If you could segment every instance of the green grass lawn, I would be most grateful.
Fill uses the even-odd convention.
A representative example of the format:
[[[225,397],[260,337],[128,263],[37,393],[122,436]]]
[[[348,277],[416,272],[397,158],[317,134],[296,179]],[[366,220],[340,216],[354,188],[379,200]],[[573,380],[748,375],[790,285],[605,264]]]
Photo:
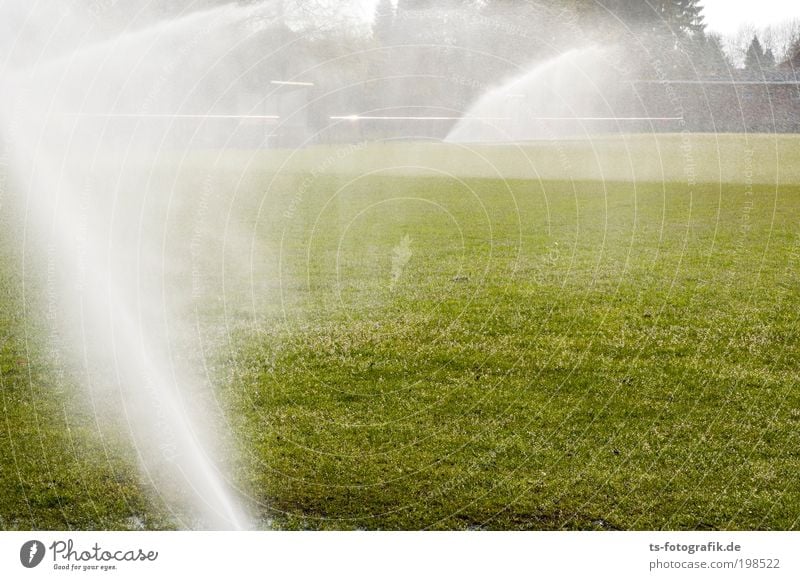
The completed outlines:
[[[413,146],[371,146],[356,152],[365,170],[356,173],[350,153],[301,152],[303,161],[244,153],[216,167],[221,204],[247,226],[259,276],[227,285],[220,295],[211,281],[198,315],[217,342],[206,361],[228,416],[230,436],[241,452],[233,473],[260,520],[291,529],[790,529],[800,527],[800,380],[798,321],[800,298],[800,179],[769,179],[732,153],[722,159],[706,137],[693,174],[677,157],[667,158],[663,178],[611,181],[551,167],[558,152],[538,150],[504,180],[485,174],[469,156],[509,163],[510,149],[438,153],[446,168],[410,170],[426,160]],[[162,528],[176,525],[152,491],[142,483],[124,436],[99,423],[87,408],[79,381],[51,359],[31,280],[23,284],[14,223],[5,228],[0,289],[0,389],[0,528]],[[737,167],[740,183],[708,177],[708,165]],[[753,166],[766,165],[771,140],[758,141]],[[195,183],[186,179],[181,198],[191,207]],[[785,142],[777,157],[800,149]],[[792,160],[781,176],[797,172]],[[633,166],[650,158],[645,148]]]

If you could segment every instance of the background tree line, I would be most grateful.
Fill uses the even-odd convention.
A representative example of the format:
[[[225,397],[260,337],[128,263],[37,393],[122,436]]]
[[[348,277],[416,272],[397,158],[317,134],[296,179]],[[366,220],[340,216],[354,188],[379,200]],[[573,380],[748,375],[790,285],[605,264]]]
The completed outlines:
[[[616,48],[614,63],[620,76],[637,79],[725,79],[788,74],[800,66],[800,27],[797,22],[762,30],[743,29],[737,36],[725,39],[707,32],[700,0],[377,0],[372,14],[365,13],[363,3],[331,0],[275,0],[267,5],[263,25],[243,44],[242,58],[255,63],[247,80],[253,93],[263,92],[272,79],[297,79],[315,83],[312,128],[326,127],[331,116],[359,114],[407,114],[457,116],[463,113],[484,91],[542,61],[575,47],[590,45]],[[156,8],[163,13],[186,11],[186,1],[166,0]],[[371,125],[366,122],[359,125],[363,137],[370,137]],[[208,6],[226,3],[222,0],[197,0]]]

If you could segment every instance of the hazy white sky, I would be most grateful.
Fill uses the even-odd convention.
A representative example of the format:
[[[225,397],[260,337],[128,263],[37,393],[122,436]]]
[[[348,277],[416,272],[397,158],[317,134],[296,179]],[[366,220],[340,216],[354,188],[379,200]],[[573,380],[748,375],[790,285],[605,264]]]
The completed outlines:
[[[742,24],[751,23],[758,28],[793,18],[800,18],[800,0],[703,0],[705,19],[709,30],[723,35],[735,32]]]

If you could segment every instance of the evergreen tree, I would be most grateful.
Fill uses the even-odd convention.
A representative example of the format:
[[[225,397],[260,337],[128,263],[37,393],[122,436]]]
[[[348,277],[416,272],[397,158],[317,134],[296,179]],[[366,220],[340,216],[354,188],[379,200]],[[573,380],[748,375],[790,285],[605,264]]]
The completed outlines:
[[[745,60],[745,68],[748,70],[760,70],[765,60],[766,55],[758,38],[755,34],[747,50]]]
[[[788,52],[788,57],[786,63],[790,68],[800,73],[800,39],[798,39],[793,42],[791,47]]]
[[[709,68],[708,72],[711,74],[726,74],[731,70],[732,64],[728,56],[723,47],[722,38],[717,34],[711,34],[706,37],[706,50],[705,52]]]
[[[666,27],[676,34],[680,35],[701,32],[706,28],[703,22],[702,7],[699,3],[700,0],[650,0],[646,2],[639,0],[598,0],[598,4],[629,26],[645,26],[651,29]]]
[[[697,74],[703,77],[709,77],[726,76],[730,71],[732,66],[723,48],[720,36],[715,34],[707,35],[701,31],[683,44],[689,54],[694,69],[686,74]]]
[[[668,22],[682,32],[699,33],[704,31],[705,25],[703,22],[702,8],[699,4],[699,0],[672,0],[661,3],[666,5],[667,11],[666,18]]]
[[[768,48],[764,55],[764,59],[761,64],[762,68],[775,68],[776,64],[776,60],[773,52],[771,48]]]

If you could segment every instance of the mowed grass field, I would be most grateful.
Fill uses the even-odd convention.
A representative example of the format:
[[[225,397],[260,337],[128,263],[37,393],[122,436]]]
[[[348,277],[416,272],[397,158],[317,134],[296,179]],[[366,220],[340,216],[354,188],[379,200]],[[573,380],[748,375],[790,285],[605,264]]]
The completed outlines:
[[[217,189],[263,253],[247,259],[263,262],[258,282],[231,284],[199,310],[207,328],[221,337],[205,357],[228,421],[225,431],[240,451],[229,474],[262,524],[291,529],[794,529],[800,526],[800,337],[800,184],[789,178],[767,179],[763,165],[775,165],[773,139],[750,137],[757,143],[725,158],[728,180],[712,179],[707,166],[723,167],[710,139],[688,161],[679,154],[661,157],[661,177],[614,179],[573,168],[578,153],[552,150],[496,177],[473,169],[489,157],[497,168],[520,150],[438,150],[449,166],[426,166],[424,153],[410,145],[313,150],[300,165],[244,153],[216,166]],[[0,528],[173,528],[168,508],[142,481],[127,442],[93,415],[77,379],[47,356],[46,308],[36,308],[36,290],[19,267],[18,230],[7,214],[0,279],[0,390]],[[623,155],[635,168],[653,159],[635,148]],[[780,151],[797,151],[800,142],[782,138]],[[211,154],[186,170],[210,166]],[[192,179],[183,192],[191,207]],[[791,158],[781,176],[797,171]]]

